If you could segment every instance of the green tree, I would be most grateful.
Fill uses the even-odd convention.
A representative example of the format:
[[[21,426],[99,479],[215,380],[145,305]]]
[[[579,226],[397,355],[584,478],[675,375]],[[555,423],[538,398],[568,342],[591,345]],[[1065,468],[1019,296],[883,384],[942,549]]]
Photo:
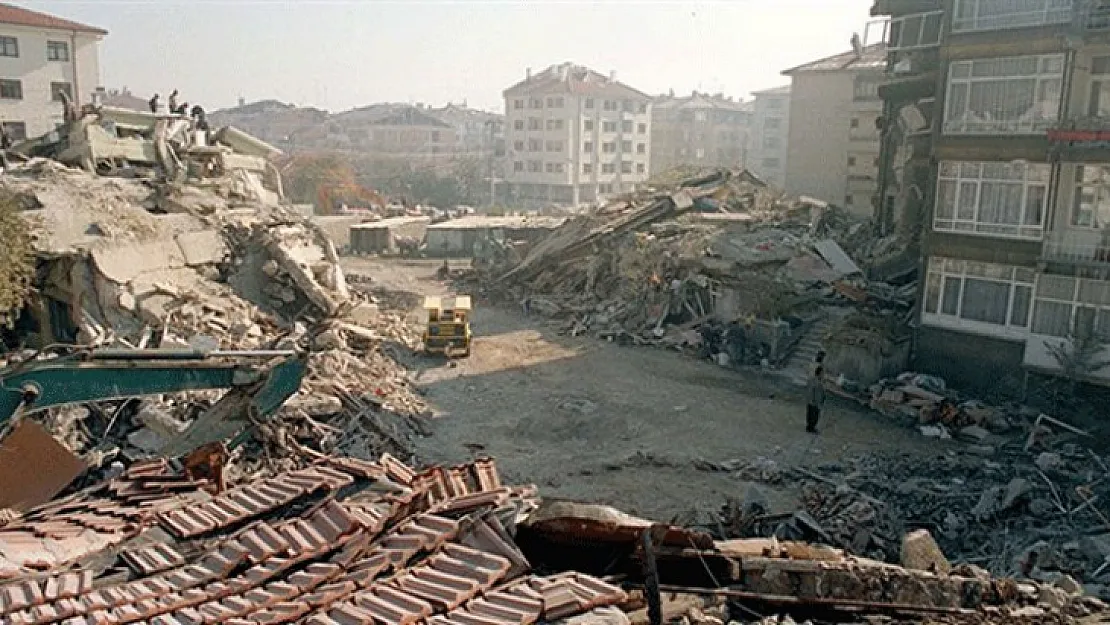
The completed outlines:
[[[9,325],[14,322],[32,290],[32,285],[35,269],[32,227],[22,214],[22,208],[17,198],[9,194],[0,196],[0,264],[0,324]]]

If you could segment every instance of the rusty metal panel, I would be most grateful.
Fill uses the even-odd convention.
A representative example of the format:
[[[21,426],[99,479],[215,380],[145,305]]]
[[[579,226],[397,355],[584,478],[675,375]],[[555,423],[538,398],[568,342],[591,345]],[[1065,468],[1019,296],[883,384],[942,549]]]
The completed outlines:
[[[53,438],[39,423],[24,419],[15,426],[10,433],[0,444],[0,508],[8,508],[25,511],[37,505],[47,502],[85,471],[86,463]]]

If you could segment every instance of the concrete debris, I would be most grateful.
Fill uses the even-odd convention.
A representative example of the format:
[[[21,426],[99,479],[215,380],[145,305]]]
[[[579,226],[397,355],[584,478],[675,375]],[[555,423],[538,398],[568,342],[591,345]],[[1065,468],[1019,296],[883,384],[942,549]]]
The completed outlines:
[[[733,366],[783,362],[812,324],[820,304],[909,308],[905,296],[870,296],[869,285],[852,257],[865,262],[875,241],[869,226],[832,207],[784,197],[743,172],[717,171],[668,186],[623,196],[567,222],[520,253],[500,255],[495,262],[484,261],[461,278],[465,288],[514,305],[526,302],[529,310],[562,320],[565,334],[589,334],[615,342],[686,349],[705,358]],[[843,297],[834,285],[851,279],[863,292],[859,302]]]
[[[11,623],[50,622],[403,623],[647,623],[644,611],[677,622],[720,625],[777,613],[776,619],[754,618],[755,622],[786,623],[820,614],[822,622],[900,622],[896,618],[958,623],[986,623],[1053,613],[1058,623],[1105,617],[1107,605],[1076,593],[1074,585],[994,579],[969,566],[942,572],[915,570],[851,556],[833,548],[773,539],[714,541],[701,533],[639,519],[604,507],[540,501],[535,486],[505,486],[494,462],[486,457],[454,467],[433,466],[419,472],[386,453],[377,462],[324,454],[308,466],[264,479],[252,479],[212,495],[215,477],[185,472],[176,461],[158,459],[134,463],[120,475],[32,509],[0,528],[0,618]]]
[[[242,350],[305,348],[312,350],[308,375],[298,394],[272,419],[258,427],[234,471],[282,470],[301,463],[305,454],[328,452],[351,446],[371,455],[386,451],[407,459],[422,427],[415,422],[427,407],[412,387],[392,345],[417,346],[420,334],[399,313],[375,311],[371,293],[347,285],[335,247],[322,231],[278,201],[281,181],[266,161],[274,150],[234,129],[207,135],[184,118],[97,109],[59,133],[70,140],[53,143],[50,135],[20,148],[27,154],[51,156],[62,161],[36,157],[8,168],[0,179],[0,196],[16,198],[24,219],[42,229],[34,244],[37,265],[35,295],[22,312],[25,331],[12,335],[10,348],[31,350],[54,343],[75,343],[88,346]],[[88,405],[84,418],[62,421],[55,417],[69,409],[54,409],[42,418],[58,439],[103,471],[117,458],[143,458],[213,404],[218,393],[195,391],[148,401],[121,400]],[[118,134],[110,143],[102,141],[104,132]],[[91,170],[69,169],[63,162]]]

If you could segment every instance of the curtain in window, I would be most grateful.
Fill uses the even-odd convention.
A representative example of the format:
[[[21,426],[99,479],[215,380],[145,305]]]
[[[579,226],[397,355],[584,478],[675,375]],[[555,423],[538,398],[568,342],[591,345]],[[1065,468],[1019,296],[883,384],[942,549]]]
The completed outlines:
[[[1022,220],[1022,184],[985,182],[981,185],[980,206],[978,221],[982,223],[1016,225],[1020,224]]]
[[[963,301],[960,317],[969,320],[1002,325],[1006,325],[1010,288],[1010,284],[971,278],[966,278],[965,283]]]

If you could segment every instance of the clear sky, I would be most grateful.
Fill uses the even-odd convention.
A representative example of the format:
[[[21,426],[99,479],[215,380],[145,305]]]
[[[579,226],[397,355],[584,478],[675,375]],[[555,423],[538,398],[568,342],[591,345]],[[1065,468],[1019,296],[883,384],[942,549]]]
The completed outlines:
[[[569,1],[415,0],[14,0],[15,4],[108,29],[101,48],[102,83],[109,88],[127,87],[142,98],[179,88],[183,99],[211,110],[234,105],[240,95],[250,101],[270,98],[337,111],[381,101],[420,102],[436,105],[466,100],[471,107],[502,110],[501,91],[524,77],[527,66],[537,70],[568,60],[606,73],[615,69],[619,80],[648,93],[708,91],[749,99],[749,92],[788,83],[781,70],[849,49],[852,32],[863,32],[872,0]]]

